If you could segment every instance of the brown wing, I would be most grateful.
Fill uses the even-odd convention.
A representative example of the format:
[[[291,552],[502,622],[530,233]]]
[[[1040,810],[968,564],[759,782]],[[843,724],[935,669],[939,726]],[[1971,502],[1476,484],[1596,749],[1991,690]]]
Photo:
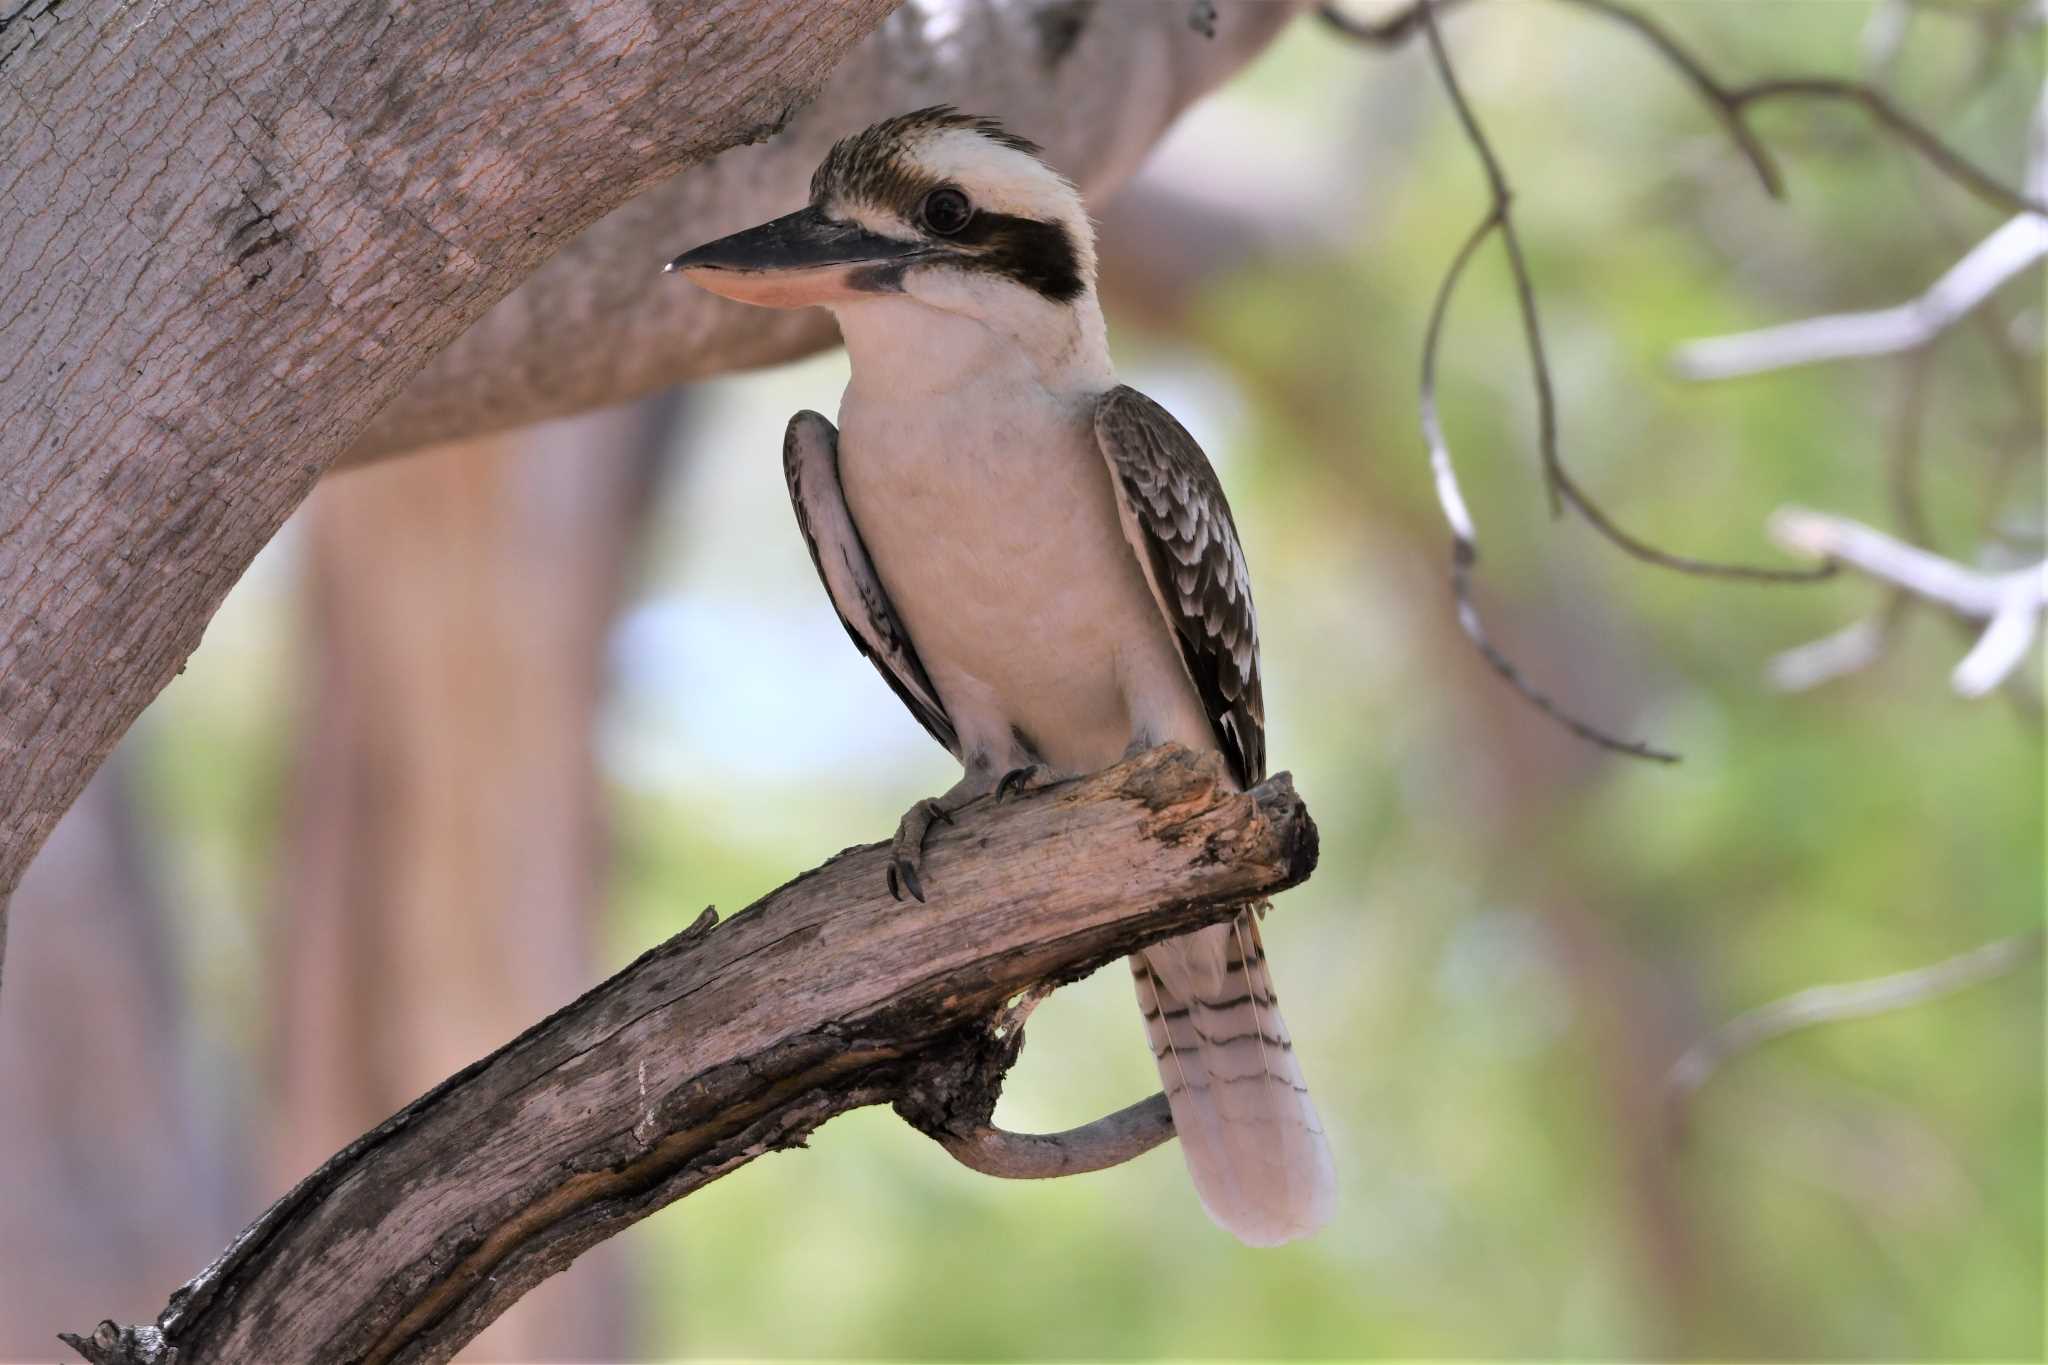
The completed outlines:
[[[946,749],[958,756],[958,740],[949,716],[883,586],[847,509],[838,470],[836,429],[822,415],[805,410],[792,417],[785,434],[784,469],[793,507],[813,562],[848,635],[923,727]]]
[[[1122,385],[1100,398],[1094,420],[1096,435],[1125,505],[1125,524],[1176,636],[1182,657],[1204,703],[1219,746],[1246,787],[1265,777],[1265,740],[1256,619],[1247,568],[1224,491],[1200,446],[1164,408],[1135,390]]]

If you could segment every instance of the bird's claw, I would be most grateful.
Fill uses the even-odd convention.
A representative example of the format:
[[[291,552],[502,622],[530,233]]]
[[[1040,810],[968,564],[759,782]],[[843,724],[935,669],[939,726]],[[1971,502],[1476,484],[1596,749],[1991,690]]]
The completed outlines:
[[[892,859],[887,871],[888,886],[892,897],[900,903],[904,898],[905,891],[920,904],[925,903],[926,898],[913,863],[906,859]]]
[[[1033,763],[1008,770],[998,781],[994,790],[995,801],[1000,802],[1010,795],[1021,795],[1050,784],[1051,773],[1047,764]]]
[[[892,844],[892,856],[886,871],[888,888],[893,898],[901,903],[906,893],[921,904],[927,901],[920,874],[923,860],[923,843],[933,823],[943,822],[949,825],[954,823],[954,815],[938,799],[925,799],[912,806],[901,821]]]

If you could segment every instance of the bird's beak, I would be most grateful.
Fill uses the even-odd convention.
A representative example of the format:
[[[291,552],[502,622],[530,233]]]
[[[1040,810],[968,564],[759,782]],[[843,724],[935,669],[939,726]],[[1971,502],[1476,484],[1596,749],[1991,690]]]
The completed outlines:
[[[869,232],[857,224],[830,220],[812,206],[703,245],[675,258],[665,267],[707,290],[738,301],[775,308],[791,308],[846,301],[899,288],[903,267],[929,252],[924,244],[893,239]]]

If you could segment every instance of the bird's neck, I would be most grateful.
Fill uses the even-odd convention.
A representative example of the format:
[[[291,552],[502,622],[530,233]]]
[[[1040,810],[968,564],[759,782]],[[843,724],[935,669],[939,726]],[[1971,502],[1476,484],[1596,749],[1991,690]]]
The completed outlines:
[[[1071,302],[1059,304],[1034,296],[1003,300],[1000,306],[960,312],[909,296],[879,296],[834,308],[859,387],[872,385],[899,397],[938,393],[995,382],[1031,383],[1057,395],[1096,394],[1115,386],[1101,311],[1092,289]]]

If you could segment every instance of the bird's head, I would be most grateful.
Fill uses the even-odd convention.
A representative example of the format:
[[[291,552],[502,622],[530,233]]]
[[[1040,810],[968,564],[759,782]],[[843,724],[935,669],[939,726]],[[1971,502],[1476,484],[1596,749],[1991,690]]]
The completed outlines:
[[[696,248],[674,259],[667,267],[709,291],[743,302],[781,308],[821,305],[838,308],[881,297],[906,297],[946,311],[981,317],[1036,302],[1064,308],[1092,290],[1095,270],[1092,229],[1076,187],[1042,161],[1037,145],[1004,131],[996,121],[937,106],[889,118],[835,144],[812,177],[810,203],[798,211]]]

